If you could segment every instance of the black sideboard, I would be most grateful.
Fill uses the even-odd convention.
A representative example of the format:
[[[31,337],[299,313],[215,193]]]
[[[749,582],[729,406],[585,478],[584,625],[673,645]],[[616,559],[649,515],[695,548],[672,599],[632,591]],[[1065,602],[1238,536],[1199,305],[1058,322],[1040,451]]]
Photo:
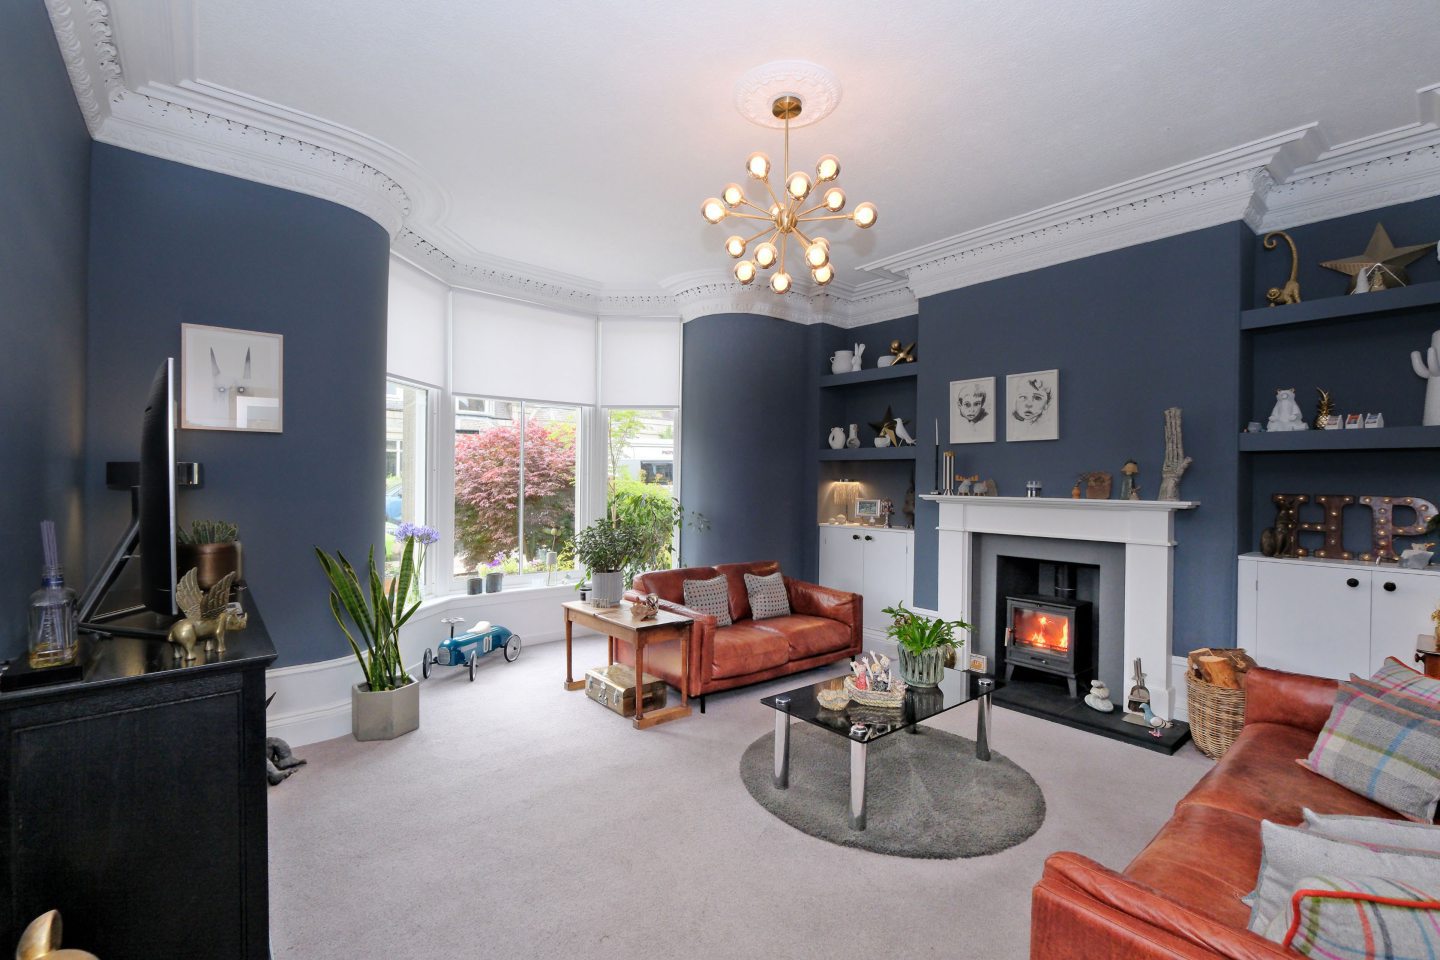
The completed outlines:
[[[0,809],[6,826],[0,880],[0,952],[9,951],[30,919],[57,907],[64,919],[64,943],[108,959],[204,957],[208,960],[263,960],[268,957],[268,866],[265,761],[265,669],[277,656],[251,592],[240,590],[248,618],[246,630],[228,635],[224,654],[196,649],[197,660],[185,665],[164,639],[81,637],[82,679],[0,694]]]

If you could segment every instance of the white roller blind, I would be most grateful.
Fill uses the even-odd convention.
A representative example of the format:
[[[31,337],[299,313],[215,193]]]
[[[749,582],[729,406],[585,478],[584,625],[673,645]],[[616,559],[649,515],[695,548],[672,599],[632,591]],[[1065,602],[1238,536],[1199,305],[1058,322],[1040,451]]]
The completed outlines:
[[[564,402],[589,405],[596,404],[595,357],[595,319],[456,290],[453,295],[453,320],[452,383],[454,392],[500,397]]]
[[[443,385],[445,365],[445,330],[447,286],[401,260],[392,257],[390,266],[387,332],[387,373],[436,386]]]
[[[610,407],[678,407],[681,399],[681,322],[678,318],[605,318],[600,321],[601,379],[600,403]]]

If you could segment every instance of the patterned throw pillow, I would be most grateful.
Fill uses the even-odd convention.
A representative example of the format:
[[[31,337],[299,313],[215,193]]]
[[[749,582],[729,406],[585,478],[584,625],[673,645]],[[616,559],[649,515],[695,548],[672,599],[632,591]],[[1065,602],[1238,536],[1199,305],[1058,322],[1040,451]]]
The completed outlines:
[[[778,571],[769,575],[759,576],[747,573],[743,575],[754,621],[759,620],[790,615],[791,611],[782,572]]]
[[[732,620],[729,605],[729,591],[727,581],[723,574],[707,580],[683,580],[683,591],[685,606],[701,614],[707,614],[715,617],[717,626],[731,626]]]
[[[1440,707],[1440,680],[1428,677],[1404,664],[1394,657],[1388,657],[1382,666],[1370,679],[1374,682],[1400,693],[1421,699]]]
[[[1361,679],[1352,674],[1350,684],[1362,692],[1383,701],[1431,720],[1440,721],[1440,703],[1436,703],[1393,688],[1374,681]]]
[[[1433,822],[1440,797],[1440,723],[1368,694],[1344,681],[1338,685],[1334,707],[1309,756],[1299,763],[1311,770],[1414,821]]]
[[[1256,934],[1265,936],[1275,918],[1286,913],[1291,897],[1303,878],[1313,875],[1380,876],[1440,889],[1440,856],[1418,852],[1370,849],[1364,846],[1325,838],[1302,828],[1285,826],[1268,821],[1261,821],[1262,861],[1255,891],[1251,894],[1252,912],[1248,928]]]
[[[1435,957],[1440,954],[1440,886],[1433,881],[1419,885],[1387,878],[1310,875],[1300,879],[1285,909],[1273,919],[1264,936],[1305,956],[1342,960],[1384,957],[1407,958]]]

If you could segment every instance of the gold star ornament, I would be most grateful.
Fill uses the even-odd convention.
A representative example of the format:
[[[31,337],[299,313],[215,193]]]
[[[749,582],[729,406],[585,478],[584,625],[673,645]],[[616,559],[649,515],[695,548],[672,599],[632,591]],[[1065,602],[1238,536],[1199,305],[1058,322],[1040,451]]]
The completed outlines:
[[[1364,290],[1375,290],[1398,287],[1409,283],[1404,267],[1436,247],[1436,242],[1395,248],[1382,224],[1377,223],[1366,250],[1358,256],[1322,262],[1323,267],[1347,274],[1352,278],[1349,292],[1354,294],[1363,274],[1365,281]]]

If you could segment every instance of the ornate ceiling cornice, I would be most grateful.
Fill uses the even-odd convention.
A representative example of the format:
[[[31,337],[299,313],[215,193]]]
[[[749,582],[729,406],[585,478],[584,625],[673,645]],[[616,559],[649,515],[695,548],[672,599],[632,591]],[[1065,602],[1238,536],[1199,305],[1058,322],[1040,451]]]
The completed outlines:
[[[1440,194],[1440,84],[1419,90],[1417,123],[1331,148],[1313,124],[865,264],[867,280],[779,297],[735,283],[726,270],[665,279],[651,289],[612,289],[592,280],[482,254],[446,228],[447,196],[408,157],[362,133],[184,76],[193,58],[186,0],[158,0],[135,16],[171,26],[169,30],[136,30],[122,56],[111,8],[101,0],[45,0],[55,34],[86,125],[97,141],[329,200],[357,210],[387,229],[395,252],[454,286],[596,315],[680,316],[686,319],[717,312],[757,313],[799,322],[853,326],[916,313],[916,298],[1240,219],[1257,231],[1283,228]],[[133,80],[124,66],[133,59],[142,65]]]

